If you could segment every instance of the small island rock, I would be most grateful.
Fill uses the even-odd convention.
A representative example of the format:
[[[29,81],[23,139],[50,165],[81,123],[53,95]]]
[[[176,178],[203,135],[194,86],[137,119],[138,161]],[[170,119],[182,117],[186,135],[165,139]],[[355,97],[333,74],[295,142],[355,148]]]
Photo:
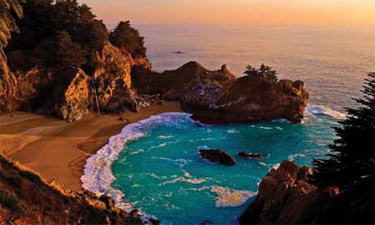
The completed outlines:
[[[232,166],[236,164],[234,157],[222,150],[214,149],[216,150],[199,150],[198,153],[204,158],[212,162],[217,162],[224,165],[228,166]]]

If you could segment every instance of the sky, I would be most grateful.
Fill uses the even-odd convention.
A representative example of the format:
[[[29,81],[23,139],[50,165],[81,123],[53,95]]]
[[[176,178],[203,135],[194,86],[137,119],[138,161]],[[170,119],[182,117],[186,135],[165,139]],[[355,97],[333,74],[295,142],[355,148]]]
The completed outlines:
[[[92,7],[98,18],[102,19],[108,24],[114,24],[122,20],[129,20],[135,23],[245,23],[254,24],[309,25],[360,26],[375,26],[375,0],[79,0],[80,2],[85,3]]]

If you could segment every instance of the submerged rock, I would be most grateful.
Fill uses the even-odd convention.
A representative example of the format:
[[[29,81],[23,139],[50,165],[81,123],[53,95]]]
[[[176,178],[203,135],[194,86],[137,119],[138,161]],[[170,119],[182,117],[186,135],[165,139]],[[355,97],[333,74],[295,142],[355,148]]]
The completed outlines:
[[[264,155],[256,153],[251,153],[241,152],[237,154],[239,155],[238,156],[242,157],[240,158],[253,159],[263,159],[264,157]]]
[[[228,166],[232,166],[236,164],[236,162],[234,158],[229,154],[222,150],[199,150],[198,153],[204,158],[208,160],[213,162],[217,162],[224,165]]]

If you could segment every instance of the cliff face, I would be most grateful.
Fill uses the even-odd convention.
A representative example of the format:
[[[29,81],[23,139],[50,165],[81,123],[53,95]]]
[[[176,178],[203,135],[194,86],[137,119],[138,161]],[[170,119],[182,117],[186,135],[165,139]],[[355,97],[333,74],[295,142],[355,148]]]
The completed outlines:
[[[7,112],[18,110],[32,111],[59,117],[69,122],[73,122],[80,119],[91,110],[102,112],[113,112],[118,113],[128,110],[135,111],[137,104],[137,93],[132,89],[131,76],[131,68],[135,65],[139,65],[143,67],[150,68],[151,66],[146,59],[140,59],[134,60],[129,54],[121,52],[119,49],[107,43],[102,51],[97,53],[97,58],[98,64],[93,76],[89,76],[82,70],[78,68],[68,68],[64,67],[54,68],[40,68],[36,67],[25,73],[21,72],[11,73],[7,65],[5,55],[1,63],[3,63],[7,73],[3,73],[0,82],[0,97],[2,101],[0,103],[0,111]]]
[[[305,108],[307,104],[309,96],[302,81],[281,80],[277,82],[271,82],[264,79],[246,76],[236,79],[235,76],[228,71],[225,65],[219,70],[215,71],[210,71],[195,62],[191,62],[174,71],[167,71],[163,73],[149,72],[142,70],[135,70],[132,75],[135,86],[140,92],[147,93],[160,93],[165,100],[179,100],[185,110],[193,113],[194,118],[206,123],[237,123],[254,122],[284,118],[294,122],[300,122],[303,117]]]
[[[38,176],[30,171],[21,169],[17,166],[0,156],[0,224],[96,224],[142,224],[142,221],[138,218],[131,217],[128,213],[114,207],[110,198],[104,197],[98,198],[88,193],[81,194],[64,191],[60,186],[55,183],[47,184]]]
[[[94,74],[93,79],[96,88],[100,111],[111,112],[121,112],[127,109],[135,110],[137,105],[136,98],[136,92],[132,90],[131,75],[131,69],[135,62],[129,54],[124,53],[119,49],[108,43],[104,48],[102,52],[98,54],[99,65]],[[95,106],[96,99],[95,93],[92,97],[92,102]]]
[[[309,182],[308,177],[312,172],[308,167],[301,167],[293,162],[287,161],[283,161],[278,169],[271,169],[264,179],[260,182],[257,197],[249,206],[239,219],[240,224],[361,224],[370,221],[374,221],[373,215],[374,209],[374,200],[373,196],[365,196],[361,193],[356,191],[345,193],[341,193],[337,187],[328,187],[324,189],[318,188]],[[369,183],[364,185],[372,186]]]

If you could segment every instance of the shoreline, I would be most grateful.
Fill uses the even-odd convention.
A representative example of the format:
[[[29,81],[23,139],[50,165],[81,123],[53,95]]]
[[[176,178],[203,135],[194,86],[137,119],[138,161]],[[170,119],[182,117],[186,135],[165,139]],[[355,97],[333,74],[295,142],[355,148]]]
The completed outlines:
[[[109,138],[120,133],[125,126],[161,113],[172,112],[183,112],[178,102],[164,102],[160,105],[155,105],[143,108],[137,113],[132,112],[123,114],[122,117],[125,121],[120,120],[120,115],[98,115],[92,112],[83,119],[74,123],[67,123],[60,119],[44,117],[36,114],[20,112],[10,113],[4,114],[0,116],[0,144],[2,148],[0,152],[8,157],[37,172],[47,180],[55,180],[67,189],[74,191],[83,191],[81,179],[87,159],[95,153],[108,142]]]

